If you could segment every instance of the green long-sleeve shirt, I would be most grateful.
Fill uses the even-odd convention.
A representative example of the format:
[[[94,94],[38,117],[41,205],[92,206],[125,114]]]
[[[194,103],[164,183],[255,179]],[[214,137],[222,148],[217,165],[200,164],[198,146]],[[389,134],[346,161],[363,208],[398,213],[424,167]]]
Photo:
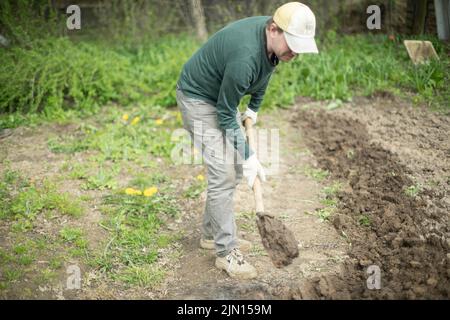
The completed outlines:
[[[247,159],[252,153],[236,120],[237,108],[242,97],[248,94],[252,95],[248,107],[257,113],[272,73],[275,68],[270,61],[266,52],[266,36],[265,29],[268,16],[261,16],[239,20],[230,24],[216,33],[191,57],[183,67],[178,84],[185,95],[205,101],[217,107],[218,125],[223,131],[232,130],[233,134],[229,137],[241,156]]]

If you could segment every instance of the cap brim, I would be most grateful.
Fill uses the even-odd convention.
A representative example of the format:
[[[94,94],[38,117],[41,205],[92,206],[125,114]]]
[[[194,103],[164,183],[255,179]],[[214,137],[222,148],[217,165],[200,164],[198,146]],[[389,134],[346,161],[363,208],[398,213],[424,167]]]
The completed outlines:
[[[288,45],[291,50],[296,53],[318,53],[318,49],[315,41],[313,37],[301,37],[293,35],[287,32],[284,32],[285,38]]]

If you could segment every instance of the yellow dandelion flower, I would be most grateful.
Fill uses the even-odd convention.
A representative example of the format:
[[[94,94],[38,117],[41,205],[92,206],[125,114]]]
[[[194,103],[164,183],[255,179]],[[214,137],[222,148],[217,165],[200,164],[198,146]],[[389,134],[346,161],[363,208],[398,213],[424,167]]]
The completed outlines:
[[[125,191],[126,194],[129,195],[134,195],[136,190],[132,188],[126,188]]]
[[[151,187],[144,190],[144,196],[149,197],[153,196],[154,194],[158,192],[158,189],[155,187]]]
[[[178,122],[182,122],[182,116],[180,112],[177,112],[176,119]]]
[[[203,175],[201,174],[200,174],[195,178],[200,181],[204,181],[205,179]]]
[[[155,122],[156,125],[162,125],[164,121],[163,119],[157,119]]]
[[[132,120],[131,125],[135,125],[140,121],[140,117],[136,116],[138,117],[136,117]]]
[[[123,114],[122,118],[124,121],[128,121],[129,117],[129,115],[127,114]]]
[[[142,195],[142,191],[132,188],[126,188],[125,191],[126,194],[129,195]]]

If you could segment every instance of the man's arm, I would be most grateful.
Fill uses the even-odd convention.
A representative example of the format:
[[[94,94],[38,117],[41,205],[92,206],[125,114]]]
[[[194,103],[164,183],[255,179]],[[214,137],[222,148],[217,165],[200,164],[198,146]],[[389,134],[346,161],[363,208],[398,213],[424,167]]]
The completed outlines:
[[[249,103],[248,108],[257,113],[262,102],[268,85],[271,77],[271,75],[269,75],[266,81],[263,86],[251,95],[251,98]]]
[[[231,134],[227,135],[234,147],[239,153],[244,160],[248,159],[253,153],[245,139],[240,127],[236,119],[237,108],[241,99],[245,94],[251,83],[252,77],[251,68],[246,63],[234,62],[226,66],[217,102],[218,123],[220,128]]]
[[[247,108],[245,112],[243,113],[242,120],[243,121],[248,117],[252,119],[254,125],[255,123],[256,125],[257,117],[257,113],[261,104],[263,100],[264,95],[270,79],[270,75],[269,75],[266,80],[264,84],[256,91],[251,95],[251,99]]]

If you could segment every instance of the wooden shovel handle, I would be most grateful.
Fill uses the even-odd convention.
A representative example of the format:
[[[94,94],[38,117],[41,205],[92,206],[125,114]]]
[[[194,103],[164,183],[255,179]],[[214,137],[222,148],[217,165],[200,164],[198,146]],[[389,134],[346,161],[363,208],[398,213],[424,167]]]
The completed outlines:
[[[258,176],[257,175],[253,186],[253,190],[255,199],[256,209],[256,213],[260,214],[264,212],[263,200],[262,195],[262,191],[261,182]],[[254,134],[252,119],[248,118],[244,119],[244,124],[249,145],[252,150],[256,153],[257,149],[256,146],[256,142]]]

